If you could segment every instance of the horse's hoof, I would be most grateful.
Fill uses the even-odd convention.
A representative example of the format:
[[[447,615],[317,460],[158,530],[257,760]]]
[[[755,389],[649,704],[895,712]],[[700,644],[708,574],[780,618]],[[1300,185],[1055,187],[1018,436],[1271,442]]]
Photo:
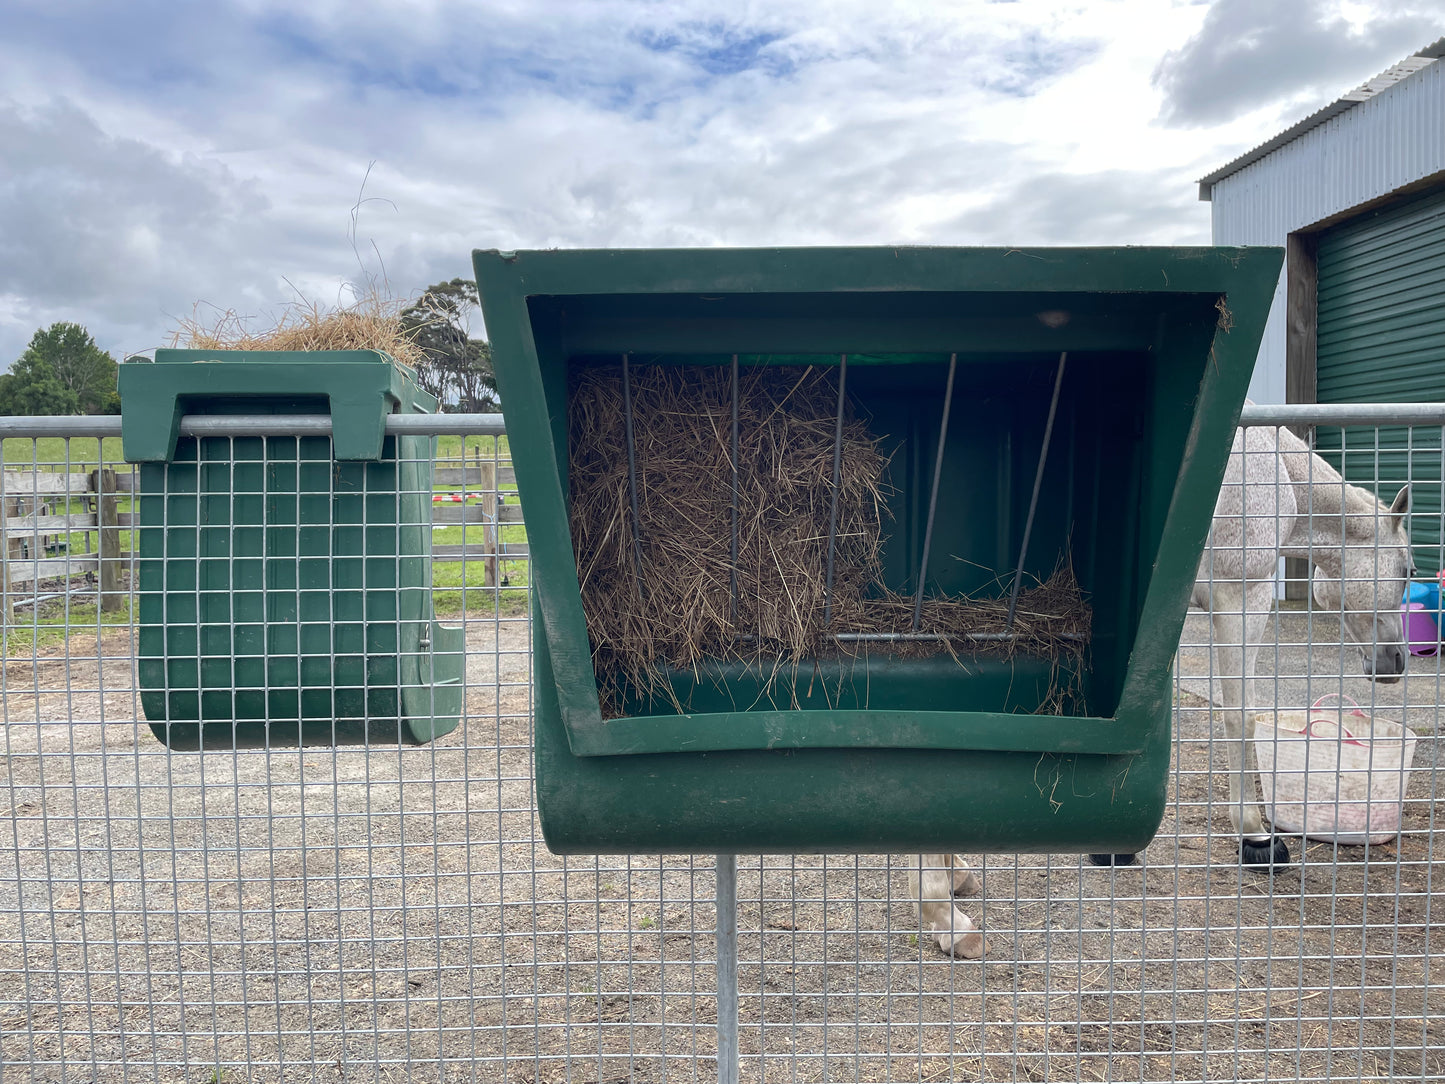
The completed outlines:
[[[940,933],[935,938],[942,952],[955,958],[980,959],[984,956],[986,948],[985,940],[981,932],[974,931],[955,935]]]
[[[1245,839],[1240,842],[1240,858],[1242,865],[1265,868],[1272,873],[1288,865],[1290,861],[1289,848],[1283,839],[1271,836],[1268,840],[1257,842]]]
[[[1089,859],[1093,865],[1103,867],[1114,867],[1131,866],[1135,863],[1137,855],[1133,853],[1113,854],[1098,853],[1100,854],[1090,854]]]

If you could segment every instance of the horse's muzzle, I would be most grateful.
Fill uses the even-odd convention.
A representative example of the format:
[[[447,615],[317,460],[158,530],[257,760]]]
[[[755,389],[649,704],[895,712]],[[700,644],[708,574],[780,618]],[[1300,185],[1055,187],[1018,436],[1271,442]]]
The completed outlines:
[[[1377,682],[1384,684],[1397,683],[1405,672],[1407,657],[1404,647],[1397,645],[1381,645],[1375,651],[1372,658],[1367,655],[1363,671]]]

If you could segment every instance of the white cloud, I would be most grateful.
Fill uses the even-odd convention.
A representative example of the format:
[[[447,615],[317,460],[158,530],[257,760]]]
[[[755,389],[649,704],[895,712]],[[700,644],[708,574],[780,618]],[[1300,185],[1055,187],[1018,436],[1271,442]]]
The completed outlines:
[[[1193,127],[1222,123],[1261,108],[1279,110],[1281,102],[1300,111],[1326,104],[1312,99],[1337,97],[1445,32],[1445,21],[1435,3],[1385,2],[1371,6],[1326,0],[1216,0],[1197,34],[1163,56],[1155,72],[1155,82],[1164,92],[1162,117],[1171,124]]]
[[[1160,124],[1160,109],[1185,101],[1215,60],[1207,42],[1222,9],[1178,0],[1032,0],[949,4],[795,0],[598,0],[287,4],[264,0],[196,5],[96,3],[87,16],[43,4],[0,7],[0,361],[13,360],[36,327],[57,318],[86,323],[103,346],[119,352],[154,347],[197,300],[256,313],[293,299],[293,287],[326,302],[344,293],[346,281],[382,272],[398,294],[469,272],[472,247],[862,243],[1200,243],[1208,241],[1208,209],[1194,201],[1194,178],[1272,134],[1276,108],[1337,71],[1308,69],[1258,88],[1258,110],[1190,130]],[[350,210],[371,161],[357,241],[349,239]]]

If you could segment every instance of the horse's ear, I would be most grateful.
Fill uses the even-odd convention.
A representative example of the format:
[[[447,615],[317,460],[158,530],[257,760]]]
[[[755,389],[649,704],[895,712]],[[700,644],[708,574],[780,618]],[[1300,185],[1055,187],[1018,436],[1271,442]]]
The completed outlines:
[[[1400,490],[1390,508],[1392,528],[1397,531],[1401,529],[1404,519],[1408,515],[1410,508],[1410,487],[1407,485]]]

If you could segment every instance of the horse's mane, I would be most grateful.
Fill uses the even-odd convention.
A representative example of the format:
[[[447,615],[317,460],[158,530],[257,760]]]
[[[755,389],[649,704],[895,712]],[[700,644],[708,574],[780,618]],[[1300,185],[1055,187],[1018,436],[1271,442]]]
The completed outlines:
[[[1352,519],[1358,516],[1373,518],[1389,514],[1390,506],[1368,490],[1345,481],[1338,471],[1323,458],[1313,451],[1307,443],[1287,428],[1282,427],[1275,431],[1277,442],[1286,471],[1294,484],[1318,487],[1317,493],[1326,495],[1339,494],[1343,501],[1345,514]],[[1324,511],[1317,501],[1316,510]]]

